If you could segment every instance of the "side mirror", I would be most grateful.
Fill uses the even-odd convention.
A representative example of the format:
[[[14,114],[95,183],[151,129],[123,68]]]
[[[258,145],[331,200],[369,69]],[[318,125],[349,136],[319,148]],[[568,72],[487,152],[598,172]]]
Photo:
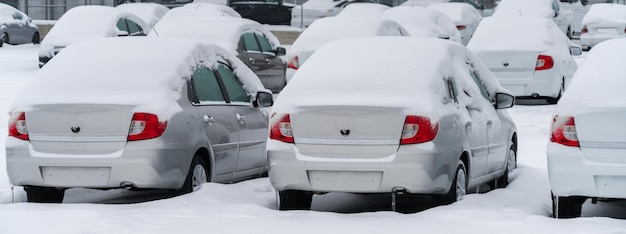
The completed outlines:
[[[286,49],[282,47],[277,47],[275,52],[276,54],[276,56],[281,56],[286,55]]]
[[[259,91],[258,93],[257,91],[256,99],[254,102],[254,106],[257,107],[271,107],[273,104],[273,97],[272,93],[263,91]]]
[[[498,109],[504,109],[513,107],[515,101],[515,97],[509,94],[503,93],[496,93],[495,99],[495,108]]]
[[[577,46],[573,46],[569,47],[570,54],[575,56],[579,56],[582,55],[582,48]]]

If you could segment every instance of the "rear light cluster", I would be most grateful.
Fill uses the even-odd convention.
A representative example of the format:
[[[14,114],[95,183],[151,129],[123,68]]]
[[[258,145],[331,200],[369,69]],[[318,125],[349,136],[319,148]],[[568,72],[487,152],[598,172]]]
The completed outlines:
[[[536,66],[535,71],[544,70],[551,69],[554,65],[554,61],[552,57],[547,55],[543,55],[539,54],[537,59]]]
[[[294,141],[289,114],[285,114],[283,115],[278,115],[272,116],[272,120],[270,132],[270,139],[281,141],[287,143],[294,143]]]
[[[127,140],[130,141],[143,140],[155,138],[161,136],[164,132],[167,126],[167,121],[159,121],[158,116],[154,114],[137,112],[139,113],[134,113],[130,126],[128,135]]]
[[[458,25],[456,26],[457,30],[459,30],[460,31],[465,29],[467,27],[464,25]]]
[[[581,30],[581,34],[588,33],[588,29],[586,25],[584,26],[583,26]]]
[[[288,68],[295,69],[297,70],[300,66],[300,64],[298,56],[295,56],[290,58],[288,64]]]
[[[579,147],[579,144],[574,118],[570,116],[561,117],[556,115],[553,119],[551,130],[551,134],[550,141],[567,146]]]
[[[17,138],[23,140],[29,140],[29,138],[26,124],[25,113],[23,112],[18,112],[16,113],[12,113],[10,116],[8,129],[9,131],[9,136]]]
[[[410,115],[405,118],[404,125],[400,142],[401,145],[412,144],[427,142],[432,140],[436,137],[438,130],[438,123],[432,124],[429,118],[421,116]]]

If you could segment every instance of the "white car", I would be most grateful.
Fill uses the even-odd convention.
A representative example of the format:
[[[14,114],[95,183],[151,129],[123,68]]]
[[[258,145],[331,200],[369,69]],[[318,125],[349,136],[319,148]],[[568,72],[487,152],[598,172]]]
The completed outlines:
[[[564,33],[571,39],[573,37],[574,27],[573,29],[574,13],[570,10],[562,9],[562,3],[558,0],[502,0],[497,6],[493,15],[494,17],[499,16],[530,16],[547,18],[552,20],[559,28]]]
[[[513,105],[514,97],[499,85],[494,76],[475,55],[459,43],[433,38],[401,37],[370,37],[339,40],[323,45],[295,75],[293,80],[278,97],[272,110],[270,122],[270,139],[267,144],[270,182],[277,192],[277,203],[280,210],[310,209],[313,194],[323,194],[328,192],[371,193],[390,193],[393,201],[391,206],[393,210],[403,212],[409,210],[410,194],[432,194],[440,204],[449,204],[461,200],[468,190],[487,183],[496,187],[505,187],[509,182],[507,174],[515,169],[517,142],[516,127],[505,109]]]
[[[137,16],[143,20],[150,29],[170,10],[165,6],[160,4],[154,3],[141,2],[139,3],[131,3],[121,4],[116,7],[127,11]]]
[[[321,18],[336,16],[339,13],[347,6],[353,3],[364,2],[375,3],[371,0],[309,0],[304,3],[295,7],[292,9],[291,26],[302,27],[307,27],[314,21]]]
[[[590,51],[583,63],[576,73],[567,91],[555,108],[550,141],[547,146],[547,160],[549,180],[553,198],[553,217],[558,218],[580,217],[582,205],[587,198],[597,199],[601,198],[626,199],[626,161],[624,157],[626,153],[626,126],[623,121],[626,117],[625,93],[626,81],[623,77],[626,69],[622,62],[626,59],[626,39],[614,39],[599,44]]]
[[[447,3],[437,3],[427,6],[427,8],[438,10],[448,16],[455,24],[457,29],[460,33],[461,37],[461,43],[465,45],[469,42],[479,24],[482,19],[481,13],[477,9],[470,5],[466,3],[452,2]]]
[[[580,42],[583,49],[587,50],[601,42],[609,39],[626,37],[626,6],[617,4],[607,4],[593,4],[582,21],[583,26],[581,31]]]
[[[551,20],[538,17],[488,17],[483,19],[467,47],[478,55],[506,89],[512,91],[515,96],[527,98],[545,98],[549,103],[554,104],[559,100],[577,68],[577,64],[572,55],[579,55],[583,52],[580,47],[572,43],[558,28]]]
[[[192,16],[220,16],[241,18],[241,15],[231,8],[225,5],[209,3],[189,3],[180,7],[176,7],[168,11],[157,23],[153,28],[158,35],[158,30],[160,25],[168,24],[181,18]]]
[[[394,7],[387,10],[383,13],[382,17],[388,19],[398,22],[408,31],[411,36],[428,37],[432,37],[451,40],[461,43],[461,35],[453,21],[446,15],[436,10],[417,6],[410,7]]]
[[[306,61],[319,47],[328,42],[335,40],[359,37],[384,36],[406,36],[410,35],[405,28],[395,21],[385,19],[378,17],[330,17],[314,21],[307,29],[302,32],[294,42],[287,55],[288,59],[288,67],[286,73],[288,82],[299,67],[303,65]]]
[[[364,3],[353,3],[346,6],[340,13],[335,16],[340,17],[377,17],[381,16],[384,11],[390,8],[389,6],[377,3],[368,3],[362,2]]]

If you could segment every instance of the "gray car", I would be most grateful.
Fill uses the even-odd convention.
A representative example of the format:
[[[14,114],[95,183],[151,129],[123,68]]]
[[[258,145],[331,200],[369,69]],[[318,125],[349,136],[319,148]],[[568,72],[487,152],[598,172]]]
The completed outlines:
[[[27,15],[20,11],[8,5],[0,3],[0,47],[2,47],[4,43],[13,45],[30,43],[39,44],[40,40],[40,35],[37,27]]]
[[[41,202],[62,202],[65,189],[78,187],[102,189],[120,188],[135,189],[155,188],[183,192],[191,192],[204,182],[229,183],[265,174],[267,170],[265,148],[268,131],[268,118],[262,107],[270,107],[273,102],[271,92],[263,87],[257,76],[232,54],[218,46],[186,39],[127,37],[99,39],[71,44],[41,70],[12,105],[8,138],[6,143],[7,171],[12,184],[26,187],[28,201]]]

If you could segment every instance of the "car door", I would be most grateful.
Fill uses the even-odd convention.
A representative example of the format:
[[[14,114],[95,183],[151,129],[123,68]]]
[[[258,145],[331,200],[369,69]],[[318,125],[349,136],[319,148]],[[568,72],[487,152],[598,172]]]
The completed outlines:
[[[217,69],[218,74],[225,89],[227,94],[228,101],[234,110],[232,118],[236,119],[239,130],[239,152],[235,175],[235,180],[258,175],[264,170],[267,161],[266,144],[268,134],[268,118],[257,108],[252,105],[249,97],[243,86],[230,67],[224,64],[220,64]]]
[[[563,32],[566,32],[567,30],[567,15],[561,13],[561,6],[559,1],[557,0],[552,0],[552,9],[554,12],[554,21]]]
[[[203,66],[199,66],[192,75],[191,84],[192,102],[198,112],[198,117],[200,118],[212,149],[215,165],[211,165],[215,175],[213,182],[228,182],[232,181],[237,162],[239,135],[238,137],[239,124],[234,115],[233,109],[227,101],[228,100],[217,77],[216,72]]]
[[[24,28],[27,26],[24,17],[21,13],[17,11],[13,11],[12,17],[13,17],[12,27],[14,31],[11,36],[13,36],[12,41],[12,43],[19,44],[30,42],[32,40],[25,34],[28,34],[26,29]]]
[[[268,69],[268,66],[265,55],[262,52],[261,47],[257,41],[256,36],[254,31],[248,31],[243,33],[240,40],[238,52],[239,52],[239,58],[258,76],[262,83],[267,89],[268,85],[268,79],[266,70]]]
[[[458,95],[458,100],[461,108],[459,109],[464,130],[470,147],[471,161],[469,171],[469,177],[471,181],[479,178],[482,176],[487,163],[489,148],[488,143],[487,120],[482,113],[483,105],[481,94],[475,85],[472,84],[469,77],[457,77],[457,81],[455,83],[459,90]]]
[[[265,87],[271,90],[276,93],[280,91],[286,84],[286,74],[285,72],[287,67],[286,64],[280,56],[277,56],[275,46],[273,46],[264,34],[260,33],[255,33],[255,36],[258,42],[261,49],[264,59],[265,66],[264,73],[266,81]]]
[[[509,139],[507,135],[499,113],[494,106],[495,98],[490,95],[480,77],[479,73],[475,71],[471,66],[470,74],[474,82],[480,91],[481,94],[479,98],[482,103],[482,108],[481,112],[486,123],[488,154],[484,176],[498,171],[503,168],[504,163],[506,159],[507,150]]]

